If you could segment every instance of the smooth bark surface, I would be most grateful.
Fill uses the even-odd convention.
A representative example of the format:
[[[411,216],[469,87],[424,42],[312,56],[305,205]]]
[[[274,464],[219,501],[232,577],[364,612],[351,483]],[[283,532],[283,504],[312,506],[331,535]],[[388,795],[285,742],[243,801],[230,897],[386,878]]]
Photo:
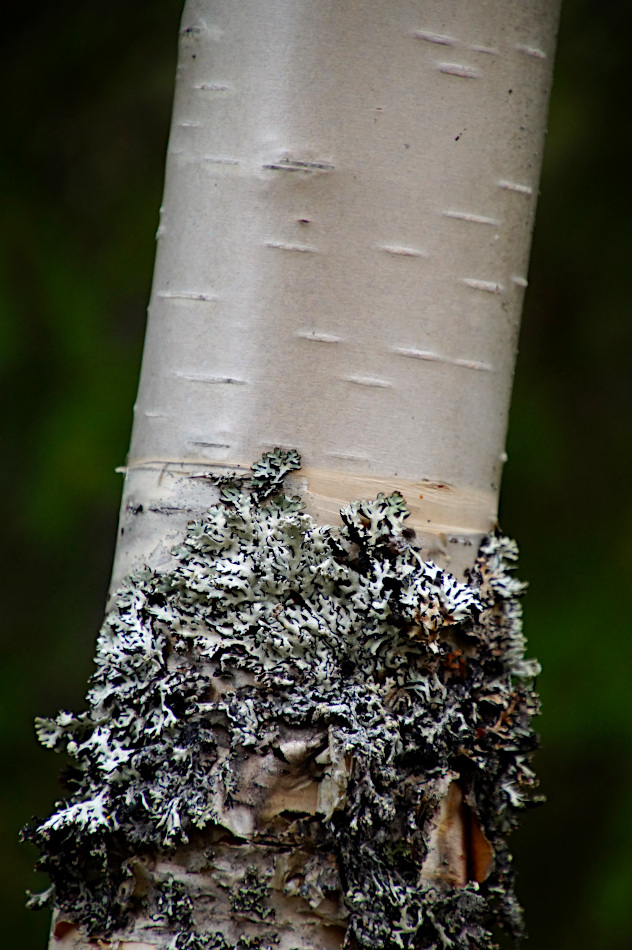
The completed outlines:
[[[240,4],[196,0],[185,7],[171,141],[143,368],[128,467],[115,581],[157,549],[153,563],[167,563],[166,547],[202,502],[185,474],[246,466],[275,445],[300,448],[315,516],[331,523],[342,503],[383,490],[402,489],[427,552],[458,573],[473,560],[478,543],[495,521],[518,330],[538,187],[558,9],[551,0],[513,4],[444,2],[352,3],[243,0]]]

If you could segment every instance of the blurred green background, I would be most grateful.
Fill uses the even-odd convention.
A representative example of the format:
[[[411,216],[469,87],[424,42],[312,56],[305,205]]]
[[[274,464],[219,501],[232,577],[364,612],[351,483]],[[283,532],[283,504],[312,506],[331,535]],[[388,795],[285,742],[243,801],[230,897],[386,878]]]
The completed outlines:
[[[45,815],[58,794],[59,758],[35,745],[32,717],[81,706],[108,582],[121,486],[113,468],[125,461],[150,284],[171,104],[180,0],[108,0],[107,4],[68,0],[33,0],[3,11],[0,68],[4,87],[0,256],[0,372],[5,406],[1,476],[3,512],[0,702],[0,892],[3,947],[45,950],[48,918],[23,909],[25,888],[39,889],[45,879],[32,873],[33,851],[17,843],[18,828],[34,814]],[[627,601],[632,591],[632,365],[632,191],[629,89],[632,6],[620,0],[568,0],[563,13],[547,148],[512,413],[502,501],[502,526],[522,544],[521,576],[530,581],[525,620],[532,651],[544,663],[538,768],[549,805],[528,815],[514,842],[533,950],[629,950],[632,944],[632,625]]]

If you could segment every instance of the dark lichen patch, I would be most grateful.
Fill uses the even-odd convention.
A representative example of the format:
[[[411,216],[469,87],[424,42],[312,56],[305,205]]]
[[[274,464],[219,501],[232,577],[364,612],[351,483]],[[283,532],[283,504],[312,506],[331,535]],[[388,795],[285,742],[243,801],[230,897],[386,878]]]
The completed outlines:
[[[240,936],[235,942],[227,940],[221,933],[203,934],[182,932],[177,934],[173,943],[174,950],[274,950],[269,942],[263,943],[259,937]]]
[[[193,903],[186,887],[182,882],[168,877],[166,880],[157,884],[156,889],[156,913],[152,915],[154,918],[163,919],[175,928],[189,929],[192,924]]]
[[[269,890],[265,882],[261,880],[255,866],[248,866],[244,877],[232,891],[230,897],[230,904],[236,916],[248,919],[264,920],[274,914],[272,908],[265,905]]]
[[[253,467],[252,478],[220,478],[220,500],[201,521],[191,523],[167,573],[140,571],[121,590],[100,634],[86,712],[37,721],[41,742],[74,757],[72,794],[48,819],[25,832],[41,849],[40,865],[52,878],[57,906],[93,936],[121,932],[140,913],[162,920],[179,950],[270,946],[274,941],[274,888],[302,900],[332,926],[341,922],[335,903],[341,890],[348,911],[348,947],[486,950],[494,946],[489,927],[498,922],[515,937],[523,931],[506,840],[521,810],[533,800],[534,777],[528,762],[536,743],[530,724],[538,704],[532,685],[538,664],[525,660],[519,602],[523,587],[510,573],[517,555],[514,543],[496,534],[487,538],[465,583],[423,558],[405,527],[406,503],[397,493],[343,507],[341,529],[319,526],[304,512],[300,499],[283,494],[283,477],[300,466],[297,454],[274,450]],[[245,865],[238,880],[226,885],[228,912],[258,932],[238,939],[198,931],[196,893],[151,871],[152,856],[169,855],[201,832],[229,836],[232,853],[245,841],[261,856],[268,847],[277,856],[263,875],[261,864]],[[462,846],[439,826],[449,819],[463,823]],[[286,868],[272,887],[272,864]]]

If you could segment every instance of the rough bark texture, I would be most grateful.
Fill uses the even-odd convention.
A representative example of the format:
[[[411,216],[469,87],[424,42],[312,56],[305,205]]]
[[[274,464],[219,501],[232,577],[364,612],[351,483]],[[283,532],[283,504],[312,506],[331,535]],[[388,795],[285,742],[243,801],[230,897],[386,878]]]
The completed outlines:
[[[400,494],[345,506],[340,530],[316,526],[298,498],[282,493],[282,475],[299,464],[296,452],[265,455],[249,480],[225,480],[219,501],[201,522],[192,522],[168,573],[146,570],[129,579],[102,631],[87,712],[37,723],[42,743],[74,756],[73,797],[32,833],[56,888],[61,942],[72,946],[90,936],[179,948],[280,947],[324,948],[345,945],[361,948],[448,947],[472,950],[492,947],[490,925],[495,919],[516,937],[522,932],[506,840],[535,783],[527,760],[535,744],[529,721],[538,707],[531,685],[538,664],[525,661],[518,603],[523,586],[506,572],[516,557],[515,545],[501,537],[486,538],[466,584],[422,558],[404,521],[408,514]]]
[[[522,587],[507,574],[516,548],[494,532],[508,405],[541,154],[557,7],[554,2],[333,2],[190,0],[185,10],[165,195],[142,376],[126,478],[110,612],[100,638],[87,712],[39,723],[41,740],[76,758],[67,775],[73,798],[30,832],[57,887],[53,946],[169,947],[214,950],[251,947],[480,948],[493,946],[489,926],[495,920],[517,935],[521,929],[505,838],[534,783],[529,765],[536,665],[524,661],[517,597]]]

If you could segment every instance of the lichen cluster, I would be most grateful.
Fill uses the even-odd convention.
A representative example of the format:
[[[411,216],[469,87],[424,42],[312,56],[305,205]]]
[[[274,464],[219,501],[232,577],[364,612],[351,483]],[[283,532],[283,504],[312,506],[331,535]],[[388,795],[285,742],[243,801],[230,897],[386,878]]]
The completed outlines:
[[[203,829],[235,825],[230,816],[244,801],[264,815],[265,787],[259,800],[243,785],[244,761],[292,760],[293,736],[311,735],[310,769],[318,786],[318,807],[309,814],[286,815],[293,839],[309,856],[332,855],[334,870],[322,888],[341,889],[348,913],[347,946],[370,950],[401,948],[488,950],[495,945],[489,928],[496,922],[517,937],[522,928],[506,838],[536,784],[527,759],[536,745],[530,722],[538,707],[532,685],[538,664],[525,660],[518,599],[524,587],[509,574],[517,555],[514,543],[497,535],[486,538],[466,583],[424,559],[405,523],[406,505],[399,494],[352,503],[341,510],[342,528],[318,526],[283,489],[283,476],[299,466],[298,454],[274,450],[254,466],[251,479],[220,478],[220,499],[201,520],[190,524],[169,572],[140,571],[122,588],[100,634],[86,712],[37,721],[40,741],[74,759],[65,776],[72,793],[49,818],[26,832],[41,850],[40,866],[52,876],[55,904],[93,934],[108,935],[141,909],[168,922],[177,948],[272,946],[275,918],[267,896],[271,886],[249,869],[231,897],[234,913],[260,921],[266,938],[240,944],[217,933],[195,931],[193,899],[166,884],[131,887],[134,855],[167,854]],[[424,872],[447,779],[458,782],[469,815],[494,859],[483,880],[473,871],[459,887]],[[265,835],[261,823],[243,836]]]

